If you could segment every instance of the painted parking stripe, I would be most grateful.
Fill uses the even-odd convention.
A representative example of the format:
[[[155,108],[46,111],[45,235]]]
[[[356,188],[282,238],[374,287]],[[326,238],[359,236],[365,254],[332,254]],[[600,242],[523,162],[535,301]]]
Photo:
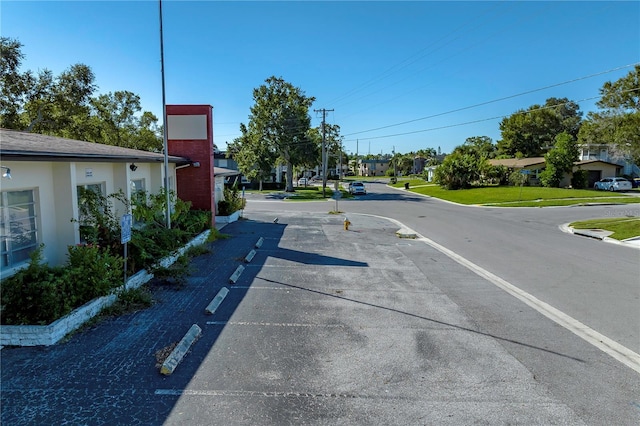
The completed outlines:
[[[577,320],[499,277],[430,239],[412,231],[418,237],[416,241],[422,241],[446,255],[458,263],[466,267],[472,271],[523,302],[545,316],[632,369],[640,374],[640,355],[589,327]],[[380,216],[363,214],[368,216],[386,219],[394,223],[404,230],[411,230],[397,220]]]
[[[205,323],[208,325],[225,325],[248,326],[256,326],[279,327],[302,327],[325,328],[343,328],[346,326],[339,324],[325,324],[293,323],[282,323],[260,322],[236,321],[209,321]]]

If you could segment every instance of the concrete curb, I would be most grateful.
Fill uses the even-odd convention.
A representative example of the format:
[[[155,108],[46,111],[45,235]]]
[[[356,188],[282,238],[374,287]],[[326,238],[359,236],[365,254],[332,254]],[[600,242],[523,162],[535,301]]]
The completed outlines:
[[[590,230],[586,229],[576,229],[572,227],[567,223],[559,226],[560,230],[563,232],[584,237],[586,237],[613,244],[620,245],[637,249],[640,249],[640,238],[631,238],[627,240],[622,240],[622,241],[609,237],[605,234]]]
[[[246,262],[244,263],[249,263],[253,259],[256,254],[256,251],[252,249],[247,255],[244,260]]]
[[[408,239],[415,239],[417,238],[417,234],[411,230],[404,228],[402,228],[397,231],[396,230],[396,234],[399,238]]]
[[[255,246],[255,248],[261,248],[262,245],[264,241],[264,238],[262,237],[260,237],[256,243]]]
[[[0,329],[0,346],[46,346],[55,345],[70,333],[78,329],[83,324],[100,313],[102,309],[112,305],[117,299],[117,293],[94,299],[77,308],[67,315],[47,325],[3,325]],[[209,236],[211,231],[207,230],[197,236],[171,256],[162,259],[158,264],[167,268],[191,247],[204,244]],[[152,279],[153,275],[143,269],[127,279],[127,281],[118,291],[125,289],[134,289],[138,288]]]
[[[233,284],[235,284],[244,270],[244,266],[240,265],[239,265],[235,271],[231,276],[229,279],[229,282]]]
[[[205,312],[209,314],[213,314],[215,312],[227,295],[229,291],[226,287],[223,287],[217,294],[207,307],[206,306]]]
[[[175,369],[182,360],[191,347],[200,336],[202,332],[201,328],[194,323],[189,330],[162,365],[160,373],[164,375],[171,375]]]

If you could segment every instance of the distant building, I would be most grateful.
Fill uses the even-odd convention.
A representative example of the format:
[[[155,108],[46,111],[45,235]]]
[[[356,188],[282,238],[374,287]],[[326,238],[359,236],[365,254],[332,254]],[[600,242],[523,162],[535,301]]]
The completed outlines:
[[[380,159],[373,159],[369,160],[358,160],[358,176],[385,176],[387,171],[390,166],[390,160]]]

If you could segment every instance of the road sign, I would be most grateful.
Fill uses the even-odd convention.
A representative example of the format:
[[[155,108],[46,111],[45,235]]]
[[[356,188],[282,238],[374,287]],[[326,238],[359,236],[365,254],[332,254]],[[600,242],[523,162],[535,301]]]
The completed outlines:
[[[341,198],[342,196],[342,192],[338,190],[339,191],[334,191],[333,195],[332,196],[333,199],[337,199],[336,200]]]
[[[124,244],[130,241],[131,239],[132,218],[132,214],[126,214],[121,217],[121,243]]]

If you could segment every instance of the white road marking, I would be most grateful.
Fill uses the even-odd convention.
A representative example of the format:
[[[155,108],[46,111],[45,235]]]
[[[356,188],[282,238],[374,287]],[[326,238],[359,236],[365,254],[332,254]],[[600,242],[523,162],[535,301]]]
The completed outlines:
[[[414,241],[421,241],[431,246],[472,271],[523,302],[545,316],[573,333],[635,371],[640,374],[640,355],[600,333],[543,301],[511,284],[505,280],[486,270],[436,242],[414,231],[395,219],[374,215],[364,215],[390,220],[404,230],[409,230],[418,236]]]
[[[339,324],[313,324],[291,323],[282,323],[260,322],[236,321],[209,321],[205,323],[208,325],[227,325],[250,326],[261,326],[284,327],[304,327],[327,328],[343,328],[346,326]]]

